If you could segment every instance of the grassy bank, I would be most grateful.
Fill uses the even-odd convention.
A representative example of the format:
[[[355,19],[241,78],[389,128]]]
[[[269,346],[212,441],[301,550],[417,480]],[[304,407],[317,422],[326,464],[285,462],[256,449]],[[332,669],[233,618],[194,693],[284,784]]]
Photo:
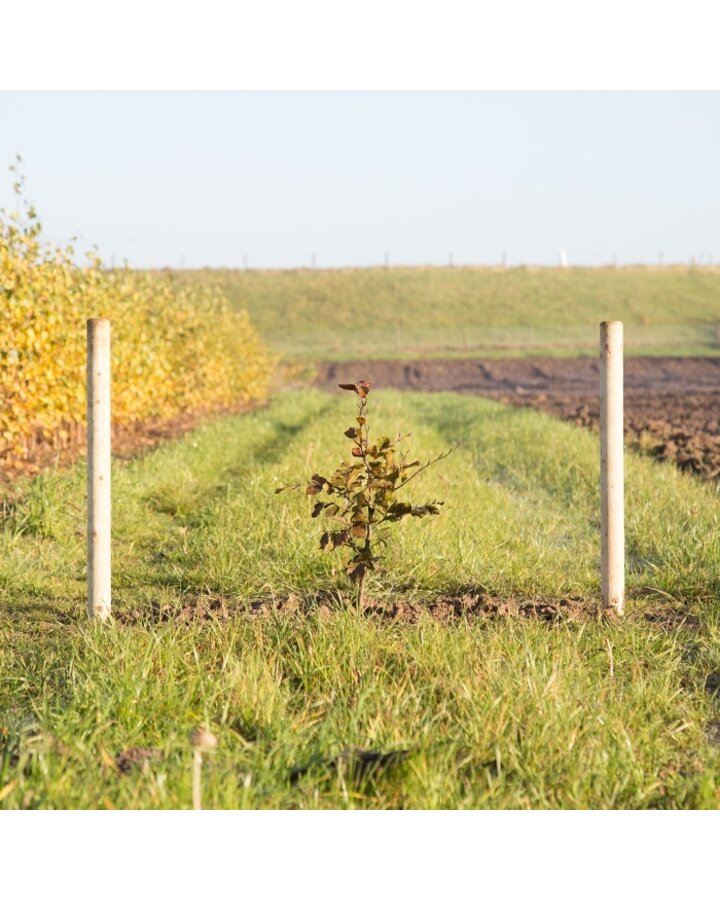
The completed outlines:
[[[556,624],[511,617],[441,623],[424,614],[416,625],[356,615],[338,557],[317,552],[319,528],[308,516],[308,497],[273,494],[276,486],[334,466],[348,443],[340,435],[354,415],[348,395],[283,394],[265,411],[217,421],[139,460],[114,466],[115,610],[121,620],[105,629],[85,623],[83,470],[44,474],[20,492],[14,506],[6,506],[0,565],[0,807],[176,807],[190,804],[189,728],[206,722],[219,737],[219,747],[205,770],[204,804],[219,807],[716,807],[720,760],[712,740],[720,713],[706,686],[720,667],[720,547],[718,490],[635,455],[628,460],[629,616],[621,626],[593,618]],[[576,596],[593,609],[598,591],[598,460],[594,436],[531,411],[501,407],[474,397],[378,393],[371,396],[376,431],[411,430],[418,455],[427,456],[457,441],[458,450],[416,482],[412,500],[444,499],[441,517],[404,523],[388,550],[387,575],[368,586],[378,604],[415,603],[482,590],[495,596],[543,599]],[[187,612],[222,597],[230,617],[193,619]],[[394,754],[368,767],[347,751],[354,747]],[[125,765],[128,750],[140,747],[154,752],[145,764]],[[300,612],[273,612],[272,601],[293,595]],[[133,621],[130,613],[154,608],[168,621]],[[320,595],[336,597],[341,607],[331,612],[311,602]],[[266,615],[242,613],[264,599]]]
[[[718,335],[720,288],[719,268],[651,267],[590,269],[415,268],[275,271],[205,270],[173,273],[183,286],[217,285],[238,309],[247,309],[254,324],[277,352],[325,359],[403,357],[423,355],[474,354],[572,355],[596,352],[598,321],[620,318],[626,325],[626,350],[631,353],[665,355],[717,354],[720,350]]]

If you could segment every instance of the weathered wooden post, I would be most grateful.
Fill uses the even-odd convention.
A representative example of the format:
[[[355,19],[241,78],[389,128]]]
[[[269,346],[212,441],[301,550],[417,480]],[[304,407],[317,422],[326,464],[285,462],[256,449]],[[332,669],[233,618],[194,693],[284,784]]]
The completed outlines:
[[[623,324],[619,320],[600,323],[600,434],[601,456],[601,575],[603,607],[622,615],[624,610],[625,573],[624,556],[624,458],[623,391]]]
[[[111,327],[108,319],[89,319],[87,323],[87,435],[88,443],[87,476],[88,513],[87,560],[88,586],[87,608],[90,618],[104,620],[110,616],[111,606],[111,370],[110,343]]]

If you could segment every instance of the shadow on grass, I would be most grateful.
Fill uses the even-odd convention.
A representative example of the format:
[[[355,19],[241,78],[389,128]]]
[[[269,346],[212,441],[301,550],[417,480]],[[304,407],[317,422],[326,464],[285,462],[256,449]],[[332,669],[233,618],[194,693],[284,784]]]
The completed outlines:
[[[39,586],[36,581],[30,582],[14,579],[8,580],[2,586],[6,592],[6,599],[0,606],[0,620],[16,624],[50,623],[63,625],[76,624],[85,615],[85,602],[84,587],[79,587],[77,595],[70,596],[66,593],[56,593],[51,586]]]
[[[208,511],[233,484],[241,483],[250,472],[255,473],[279,462],[291,441],[299,434],[316,418],[323,415],[331,404],[325,403],[317,410],[302,417],[299,421],[292,423],[277,421],[272,423],[273,434],[242,452],[242,461],[224,467],[212,483],[205,485],[189,485],[184,488],[174,483],[149,490],[143,499],[150,509],[173,519],[181,526],[197,526],[206,520]]]

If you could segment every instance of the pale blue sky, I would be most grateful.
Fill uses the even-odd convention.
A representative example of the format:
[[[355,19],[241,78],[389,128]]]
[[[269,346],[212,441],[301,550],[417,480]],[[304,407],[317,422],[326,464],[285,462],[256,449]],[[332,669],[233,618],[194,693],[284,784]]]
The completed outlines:
[[[0,165],[9,165],[17,152],[23,157],[28,197],[36,203],[49,237],[60,242],[75,234],[98,247],[105,261],[127,259],[133,266],[236,266],[281,267],[308,266],[315,252],[318,267],[380,264],[387,251],[391,264],[447,264],[450,252],[456,264],[496,264],[506,251],[508,263],[555,264],[563,247],[571,264],[606,264],[616,255],[619,262],[687,261],[692,257],[720,262],[720,92],[678,93],[293,92],[273,93],[24,93],[0,92]],[[11,176],[0,174],[0,206],[12,207]]]

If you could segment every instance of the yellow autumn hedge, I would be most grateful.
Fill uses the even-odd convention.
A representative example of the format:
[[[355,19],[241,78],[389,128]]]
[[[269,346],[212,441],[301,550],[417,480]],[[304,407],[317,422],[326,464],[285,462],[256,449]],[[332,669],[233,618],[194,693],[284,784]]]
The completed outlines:
[[[24,453],[29,436],[48,438],[85,421],[85,362],[86,319],[105,316],[112,321],[113,421],[119,426],[149,419],[169,419],[189,410],[213,410],[266,397],[275,361],[249,322],[247,313],[233,311],[226,299],[206,289],[179,289],[169,277],[129,270],[103,270],[97,260],[89,259],[85,265],[77,265],[71,248],[54,248],[41,241],[41,227],[33,208],[26,205],[22,214],[0,212],[0,451],[5,457]]]

